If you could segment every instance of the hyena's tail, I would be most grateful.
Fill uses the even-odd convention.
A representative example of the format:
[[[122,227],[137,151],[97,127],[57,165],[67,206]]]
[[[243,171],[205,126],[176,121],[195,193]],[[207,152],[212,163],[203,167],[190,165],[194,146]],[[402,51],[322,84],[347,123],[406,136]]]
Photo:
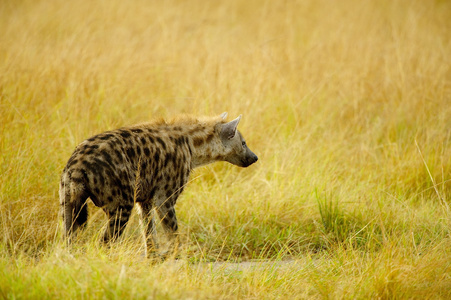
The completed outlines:
[[[88,214],[87,204],[86,202],[88,195],[84,181],[83,174],[77,174],[81,171],[75,171],[71,172],[64,172],[61,179],[59,192],[60,198],[61,210],[63,221],[64,233],[70,244],[72,234],[77,233],[77,230],[86,225]]]

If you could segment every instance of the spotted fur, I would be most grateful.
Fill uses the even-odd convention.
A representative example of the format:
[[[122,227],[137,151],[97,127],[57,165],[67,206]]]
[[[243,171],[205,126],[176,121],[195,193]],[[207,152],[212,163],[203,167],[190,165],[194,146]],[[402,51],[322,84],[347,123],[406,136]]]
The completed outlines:
[[[169,122],[161,121],[121,128],[97,134],[78,145],[63,170],[59,189],[65,233],[68,239],[80,228],[86,224],[88,216],[86,201],[89,197],[95,205],[102,208],[110,221],[102,238],[105,243],[120,237],[128,221],[133,208],[136,203],[141,212],[142,220],[146,226],[147,247],[151,252],[156,249],[154,221],[151,211],[155,208],[165,230],[173,237],[178,228],[174,206],[178,197],[182,192],[194,168],[217,161],[226,161],[245,168],[259,159],[247,146],[240,132],[236,129],[241,117],[229,122],[224,121],[227,114],[223,113],[220,117],[200,120],[196,119],[185,119]]]

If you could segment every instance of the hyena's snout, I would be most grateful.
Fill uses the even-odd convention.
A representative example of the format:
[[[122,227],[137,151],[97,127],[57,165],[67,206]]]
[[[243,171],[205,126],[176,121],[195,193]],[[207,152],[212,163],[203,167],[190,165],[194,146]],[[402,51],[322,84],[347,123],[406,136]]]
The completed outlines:
[[[243,167],[247,167],[251,165],[257,161],[258,159],[257,155],[250,150],[249,149],[246,153],[246,155],[243,160]]]

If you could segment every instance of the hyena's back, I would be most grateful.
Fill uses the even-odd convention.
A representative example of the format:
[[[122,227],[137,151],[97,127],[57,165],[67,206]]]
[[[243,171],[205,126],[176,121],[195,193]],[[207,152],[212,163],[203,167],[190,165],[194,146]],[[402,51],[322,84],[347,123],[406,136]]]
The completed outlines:
[[[78,146],[70,158],[63,172],[60,185],[60,198],[63,209],[65,229],[68,234],[85,224],[87,217],[86,201],[89,196],[95,205],[103,208],[109,218],[113,219],[113,227],[105,235],[105,240],[111,238],[114,232],[120,233],[128,220],[135,201],[139,203],[153,199],[165,199],[168,208],[172,205],[171,195],[175,200],[189,177],[191,152],[188,139],[179,133],[180,129],[163,126],[155,128],[139,127],[124,128],[99,134],[85,141]]]

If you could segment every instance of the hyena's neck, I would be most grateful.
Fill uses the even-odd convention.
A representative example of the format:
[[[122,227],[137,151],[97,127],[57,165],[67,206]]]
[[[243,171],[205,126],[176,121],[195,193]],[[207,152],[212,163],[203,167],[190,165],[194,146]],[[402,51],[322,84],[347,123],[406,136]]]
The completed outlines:
[[[190,143],[192,151],[191,168],[195,168],[201,166],[215,162],[223,160],[224,154],[224,148],[221,141],[219,136],[215,129],[215,124],[211,125],[197,125],[190,131],[189,138],[191,141]]]

